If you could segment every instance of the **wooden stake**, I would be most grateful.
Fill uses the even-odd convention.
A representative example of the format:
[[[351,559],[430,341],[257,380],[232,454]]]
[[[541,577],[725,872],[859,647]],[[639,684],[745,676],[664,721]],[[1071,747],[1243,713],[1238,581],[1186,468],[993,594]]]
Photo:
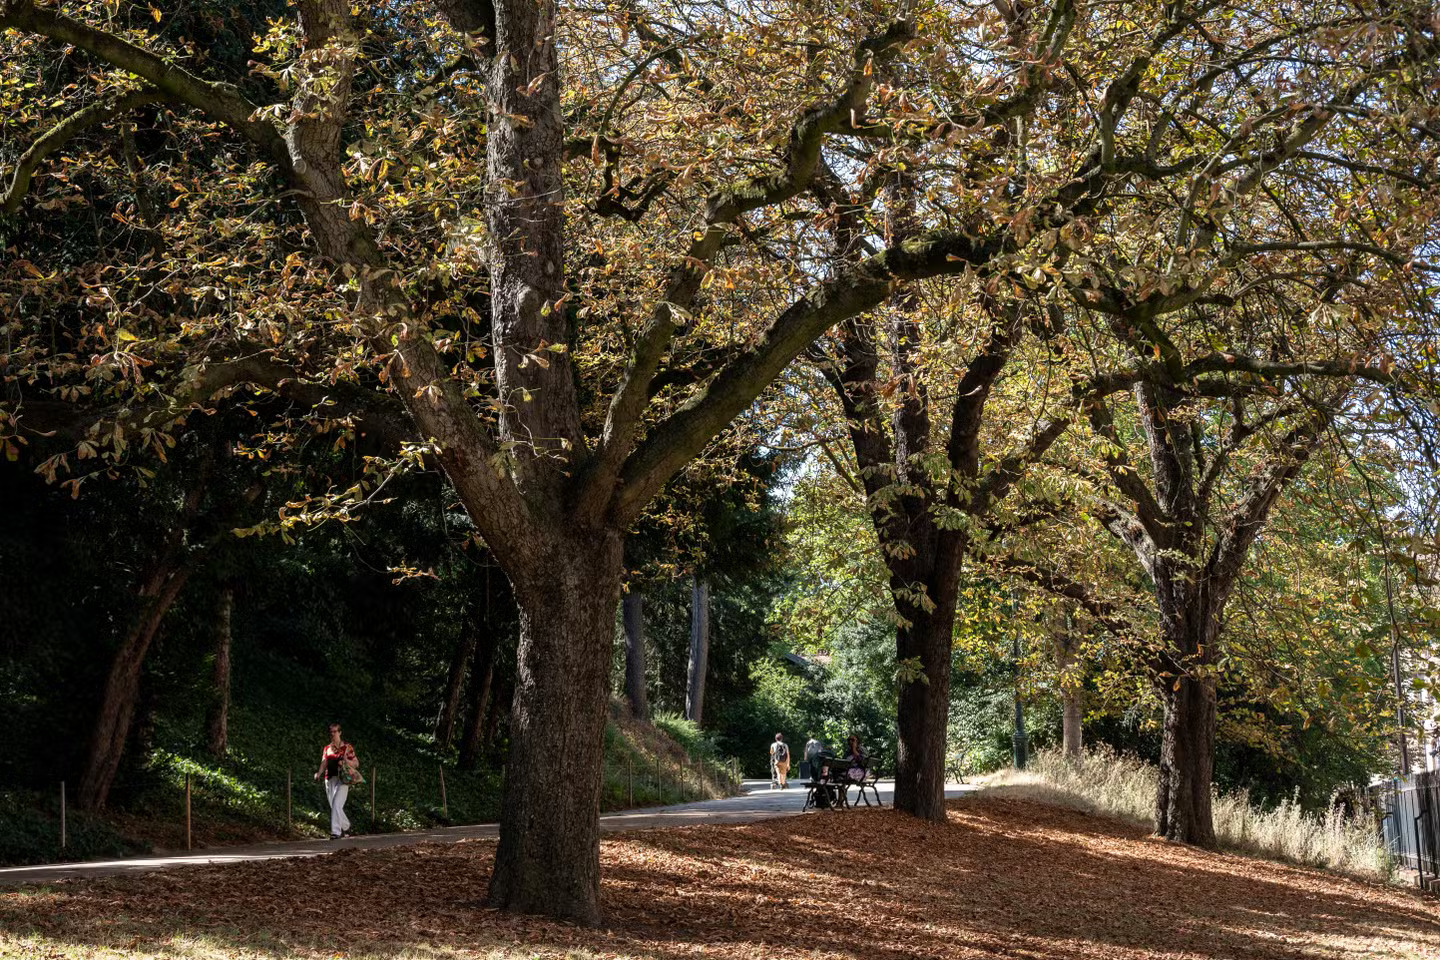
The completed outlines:
[[[370,824],[372,833],[378,832],[376,825],[376,803],[375,799],[376,795],[377,768],[372,766],[371,789],[371,815]]]
[[[287,829],[293,830],[292,786],[292,768],[287,768],[286,800],[287,820]]]
[[[633,756],[627,759],[627,807],[634,807],[634,767]]]
[[[442,797],[442,815],[444,819],[448,821],[448,803],[443,768],[443,762],[439,766],[439,777],[440,789]]]
[[[65,782],[61,780],[60,789],[60,847],[62,850],[66,849],[68,844],[67,829],[67,819],[66,786]]]
[[[192,824],[191,809],[191,776],[187,772],[185,783],[185,814],[186,848],[189,852],[192,848],[192,832],[191,828]]]

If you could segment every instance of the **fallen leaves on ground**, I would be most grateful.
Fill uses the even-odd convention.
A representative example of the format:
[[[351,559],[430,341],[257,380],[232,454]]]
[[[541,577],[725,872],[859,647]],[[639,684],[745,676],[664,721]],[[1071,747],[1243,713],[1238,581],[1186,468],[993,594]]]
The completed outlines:
[[[604,927],[591,929],[498,913],[482,905],[494,842],[478,841],[366,851],[59,884],[44,891],[0,891],[0,955],[36,957],[193,957],[416,958],[420,957],[815,958],[890,960],[917,958],[1265,958],[1440,958],[1440,905],[1411,893],[1314,871],[1163,843],[1126,824],[1024,800],[972,798],[953,803],[946,824],[924,824],[885,810],[825,812],[743,826],[695,827],[612,836],[602,843]]]

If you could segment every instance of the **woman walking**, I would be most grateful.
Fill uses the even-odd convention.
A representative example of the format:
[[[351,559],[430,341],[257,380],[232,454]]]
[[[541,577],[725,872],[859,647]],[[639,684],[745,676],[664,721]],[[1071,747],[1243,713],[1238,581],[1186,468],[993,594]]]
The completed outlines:
[[[315,776],[315,780],[324,780],[325,790],[330,813],[330,836],[332,840],[349,835],[351,825],[343,810],[350,786],[363,782],[357,757],[353,746],[342,739],[340,724],[333,724],[329,726],[330,741],[323,747],[320,767]]]

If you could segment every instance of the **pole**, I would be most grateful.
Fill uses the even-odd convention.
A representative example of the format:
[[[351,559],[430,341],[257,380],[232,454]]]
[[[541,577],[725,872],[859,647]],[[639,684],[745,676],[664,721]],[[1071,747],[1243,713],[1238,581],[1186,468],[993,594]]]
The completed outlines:
[[[191,776],[187,772],[185,782],[185,815],[186,847],[187,851],[192,850],[192,834],[191,827],[192,823],[191,810]]]
[[[1396,739],[1398,748],[1401,777],[1409,776],[1411,769],[1407,732],[1406,699],[1404,689],[1400,645],[1401,638],[1398,631],[1398,627],[1392,618],[1392,648],[1391,655],[1393,679],[1395,690],[1397,707],[1396,722]],[[1390,587],[1387,577],[1387,596]]]
[[[68,844],[67,829],[67,820],[66,783],[61,780],[60,789],[60,846],[62,850],[66,849]]]
[[[632,757],[627,758],[627,807],[634,807],[634,762]]]
[[[440,789],[442,797],[442,816],[447,821],[449,820],[448,813],[448,803],[443,768],[443,762],[439,766],[439,775]]]
[[[287,830],[293,830],[292,784],[292,768],[287,767],[286,801],[287,819]]]
[[[375,800],[376,792],[377,768],[372,766],[371,788],[370,821],[371,833],[378,832],[376,826],[376,804]]]
[[[657,792],[660,798],[660,802],[663,806],[663,790],[661,776],[661,759],[658,753],[656,757],[655,776],[655,783]]]
[[[1023,770],[1028,764],[1028,751],[1023,706],[1021,699],[1019,674],[1021,649],[1018,629],[1012,640],[1012,652],[1016,667],[1016,676],[1014,698],[1014,730],[1012,736],[1012,742],[1015,768]]]

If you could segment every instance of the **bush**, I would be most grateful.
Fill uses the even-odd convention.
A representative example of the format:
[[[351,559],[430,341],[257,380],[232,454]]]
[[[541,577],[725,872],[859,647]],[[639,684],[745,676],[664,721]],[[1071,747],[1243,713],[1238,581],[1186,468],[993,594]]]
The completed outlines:
[[[1246,791],[1216,793],[1213,805],[1214,822],[1218,843],[1226,849],[1382,880],[1390,878],[1394,867],[1378,839],[1373,819],[1366,813],[1350,814],[1335,804],[1320,814],[1305,811],[1297,799],[1288,799],[1268,808],[1255,807]],[[1036,752],[1027,771],[1002,773],[990,788],[1011,795],[1022,796],[1125,819],[1153,829],[1158,769],[1134,757],[1102,746],[1071,759],[1055,748]]]

